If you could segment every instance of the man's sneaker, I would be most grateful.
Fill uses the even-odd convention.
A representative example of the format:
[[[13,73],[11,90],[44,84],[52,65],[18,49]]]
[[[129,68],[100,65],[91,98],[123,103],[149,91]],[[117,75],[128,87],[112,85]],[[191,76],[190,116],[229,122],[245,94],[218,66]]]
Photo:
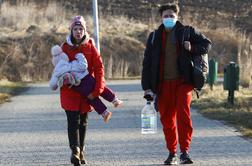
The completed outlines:
[[[186,152],[185,152],[181,154],[180,157],[180,163],[183,164],[192,164],[193,162],[188,153]]]
[[[177,165],[178,163],[177,154],[175,153],[176,154],[170,153],[168,157],[164,162],[164,165]]]

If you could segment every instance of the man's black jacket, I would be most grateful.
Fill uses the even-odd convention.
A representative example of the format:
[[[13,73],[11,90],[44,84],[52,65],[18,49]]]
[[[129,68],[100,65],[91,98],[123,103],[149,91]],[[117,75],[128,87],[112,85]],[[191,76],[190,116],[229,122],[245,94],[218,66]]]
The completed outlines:
[[[186,26],[182,25],[178,20],[174,28],[175,41],[178,49],[177,54],[178,52],[178,62],[179,70],[186,81],[187,81],[190,74],[191,69],[191,65],[186,56],[195,56],[205,54],[210,50],[211,46],[211,41],[203,35],[195,30],[192,26]],[[143,64],[142,75],[141,82],[143,90],[148,90],[149,88],[152,92],[157,93],[158,86],[160,82],[160,59],[162,47],[162,34],[165,29],[163,24],[161,24],[158,29],[150,34],[148,38],[144,55]],[[185,28],[189,28],[190,37],[189,40],[192,46],[192,50],[190,52],[186,51],[182,45],[183,40],[188,42],[188,39],[183,39],[185,38],[184,34]]]

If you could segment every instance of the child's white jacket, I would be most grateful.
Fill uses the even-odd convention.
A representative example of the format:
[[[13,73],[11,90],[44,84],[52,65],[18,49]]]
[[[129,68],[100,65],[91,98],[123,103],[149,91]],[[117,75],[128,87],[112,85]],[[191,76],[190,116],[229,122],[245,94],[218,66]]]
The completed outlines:
[[[88,76],[88,69],[87,71],[88,64],[86,59],[82,53],[77,53],[75,57],[77,59],[70,62],[67,61],[62,59],[57,63],[52,73],[51,79],[50,79],[49,83],[50,87],[52,90],[56,90],[58,87],[57,83],[59,79],[59,77],[66,73],[70,72],[74,74],[77,79],[80,80],[86,76],[87,74]]]

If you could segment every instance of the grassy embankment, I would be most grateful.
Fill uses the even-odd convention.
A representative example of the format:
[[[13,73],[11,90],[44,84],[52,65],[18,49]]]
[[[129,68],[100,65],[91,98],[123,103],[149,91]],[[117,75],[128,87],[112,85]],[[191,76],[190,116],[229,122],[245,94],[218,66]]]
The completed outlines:
[[[240,87],[239,91],[235,91],[235,96],[234,105],[232,105],[227,102],[228,92],[223,90],[223,85],[216,85],[213,91],[210,90],[210,88],[206,87],[202,92],[199,99],[195,98],[192,104],[193,107],[199,110],[200,113],[208,118],[218,120],[223,122],[234,127],[246,137],[248,138],[252,138],[252,89],[250,88],[244,88]]]
[[[25,83],[17,82],[19,83],[10,82],[6,80],[0,80],[0,104],[4,103],[5,102],[10,101],[10,97],[19,93],[26,89],[26,85]]]
[[[44,81],[49,79],[53,68],[51,61],[51,57],[50,50],[53,45],[65,42],[65,37],[69,32],[68,26],[70,21],[73,16],[80,13],[68,12],[68,10],[56,3],[50,3],[39,10],[35,3],[23,4],[22,3],[16,6],[11,5],[6,2],[1,5],[0,12],[1,12],[0,21],[3,24],[0,28],[0,45],[2,46],[0,49],[0,80],[2,75],[12,81]],[[136,20],[130,19],[123,16],[104,16],[99,19],[100,29],[100,36],[101,54],[105,68],[106,78],[122,78],[135,77],[139,75],[141,69],[141,65],[146,37],[148,34],[148,25]],[[93,30],[93,18],[89,15],[84,15],[87,23],[87,31],[93,36],[92,32]]]

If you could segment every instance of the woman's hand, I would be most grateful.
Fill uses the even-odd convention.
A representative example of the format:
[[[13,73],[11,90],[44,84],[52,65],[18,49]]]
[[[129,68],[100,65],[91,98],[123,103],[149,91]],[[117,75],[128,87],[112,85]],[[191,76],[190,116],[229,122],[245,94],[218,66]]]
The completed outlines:
[[[92,94],[91,92],[87,97],[89,100],[93,100],[95,98]]]

